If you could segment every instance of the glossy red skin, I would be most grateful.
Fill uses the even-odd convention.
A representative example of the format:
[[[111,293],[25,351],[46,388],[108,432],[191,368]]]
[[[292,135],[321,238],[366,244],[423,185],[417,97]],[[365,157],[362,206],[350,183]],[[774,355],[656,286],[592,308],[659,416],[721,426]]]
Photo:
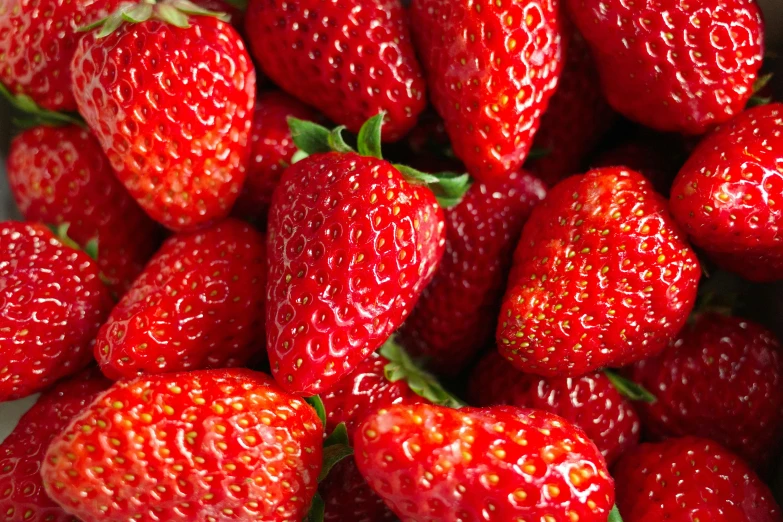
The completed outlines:
[[[235,220],[228,220],[199,232],[183,233],[169,238],[155,255],[127,293],[114,308],[97,336],[95,355],[105,375],[113,379],[133,377],[141,373],[159,373],[240,366],[249,361],[264,346],[264,292],[266,277],[266,255],[264,238],[249,225]]]
[[[646,134],[622,143],[601,153],[590,162],[591,168],[606,167],[622,167],[642,173],[650,182],[655,190],[662,195],[668,197],[674,178],[688,157],[686,147],[680,138],[661,134]]]
[[[469,403],[480,406],[507,405],[546,411],[557,415],[580,427],[596,445],[610,466],[623,454],[638,444],[641,430],[639,418],[630,400],[624,398],[603,372],[594,372],[578,377],[561,377],[547,378],[523,373],[516,369],[497,352],[493,351],[485,356],[472,371],[468,384]]]
[[[749,280],[758,281],[771,281],[783,278],[783,214],[778,203],[783,197],[783,173],[779,169],[783,156],[783,104],[774,103],[748,110],[707,136],[698,146],[675,179],[670,204],[672,213],[695,244],[707,251],[717,263]]]
[[[321,397],[327,412],[326,433],[331,433],[339,423],[345,423],[349,439],[353,439],[357,427],[367,417],[379,408],[389,407],[395,404],[412,404],[428,401],[412,391],[404,379],[393,383],[384,377],[384,368],[389,361],[376,352],[360,363],[356,369],[339,381],[337,385]],[[396,520],[395,516],[382,500],[372,490],[357,469],[353,458],[346,458],[331,470],[328,476],[320,485],[319,490],[326,506],[324,520],[328,522],[379,522]]]
[[[406,11],[399,0],[251,0],[248,7],[245,26],[253,55],[266,75],[284,90],[325,114],[329,119],[346,126],[351,132],[357,132],[366,120],[382,111],[387,112],[382,130],[384,141],[395,141],[407,133],[416,123],[417,117],[426,106],[426,86],[410,38]]]
[[[760,325],[735,317],[707,313],[698,315],[684,329],[673,344],[657,357],[641,361],[634,366],[629,376],[658,397],[654,404],[639,403],[638,407],[644,421],[645,430],[657,437],[698,436],[715,440],[758,468],[764,467],[779,453],[783,439],[783,356],[780,345],[773,333]]]
[[[365,420],[354,437],[355,456],[359,470],[372,487],[402,520],[411,522],[484,520],[499,521],[548,519],[552,522],[605,522],[614,501],[614,485],[599,451],[580,429],[561,418],[546,412],[503,406],[482,409],[468,408],[457,410],[430,405],[398,405],[379,411]]]
[[[60,127],[39,126],[25,131],[13,139],[8,158],[7,171],[9,184],[19,210],[26,220],[52,224],[69,224],[68,236],[82,246],[91,240],[98,239],[98,262],[103,280],[116,295],[122,296],[160,244],[160,230],[157,224],[146,215],[117,179],[98,142],[90,132],[75,125]]]
[[[656,444],[643,444],[622,459],[613,470],[617,489],[616,494],[619,510],[625,522],[658,522],[663,520],[713,522],[783,522],[780,508],[776,505],[770,490],[742,460],[712,441],[689,437],[679,439],[672,439]]]
[[[526,172],[510,174],[507,180],[490,183],[474,182],[458,205],[445,210],[447,236],[444,256],[432,281],[423,291],[413,311],[399,332],[398,341],[404,345],[410,354],[422,359],[430,369],[442,374],[455,375],[465,367],[481,349],[492,346],[494,330],[514,251],[523,226],[531,211],[546,195],[544,183]]]
[[[120,180],[145,211],[154,219],[175,231],[193,230],[218,221],[228,214],[244,182],[250,150],[249,137],[255,93],[255,72],[242,40],[230,25],[213,17],[190,17],[190,28],[184,29],[153,19],[142,23],[125,23],[107,37],[97,40],[93,31],[79,42],[71,67],[74,92],[80,112],[100,142]]]
[[[77,29],[105,17],[121,4],[121,0],[0,0],[0,82],[14,94],[21,93],[31,97],[38,105],[46,109],[58,111],[76,111],[77,107],[71,89],[70,63],[78,42],[82,35]]]
[[[352,153],[314,154],[286,169],[273,198],[268,227],[269,273],[267,288],[267,346],[273,373],[281,386],[289,392],[310,395],[325,392],[379,347],[405,320],[426,284],[430,281],[444,250],[445,236],[443,212],[426,186],[409,184],[399,171],[385,161]]]
[[[715,125],[728,120],[743,109],[750,96],[764,53],[761,12],[755,0],[706,0],[695,2],[684,2],[680,0],[640,0],[631,4],[623,0],[565,0],[569,13],[591,48],[600,72],[604,94],[614,109],[630,119],[657,130],[701,135]]]
[[[84,253],[62,245],[47,228],[41,225],[6,222],[0,224],[0,361],[0,402],[20,398],[45,389],[61,378],[75,373],[89,364],[96,333],[111,309],[112,303],[108,290],[100,280],[98,265]]]
[[[251,151],[246,180],[241,193],[233,209],[233,215],[240,217],[260,226],[265,226],[273,192],[279,181],[282,173],[289,164],[297,148],[293,141],[287,120],[289,116],[313,122],[317,116],[314,112],[297,100],[281,92],[266,92],[258,95],[256,102],[250,137]]]
[[[587,156],[598,144],[617,118],[602,94],[597,69],[585,41],[570,23],[565,23],[568,36],[564,64],[557,88],[550,100],[533,143],[533,150],[544,152],[544,156],[531,159],[524,166],[550,186],[553,186],[566,176],[579,173]]]
[[[79,522],[76,518],[68,514],[48,497],[44,489],[40,471],[46,449],[52,439],[67,427],[73,417],[79,413],[101,392],[111,384],[97,369],[91,369],[63,382],[41,396],[32,408],[22,417],[12,433],[0,444],[0,511],[8,521],[48,522]]]
[[[413,0],[410,10],[412,30],[419,55],[427,75],[431,101],[444,120],[455,155],[463,161],[471,175],[482,181],[503,178],[520,167],[525,158],[548,102],[556,87],[563,60],[562,22],[557,0],[535,0],[523,3],[488,0]]]
[[[55,438],[47,452],[41,472],[47,493],[65,509],[85,522],[112,520],[222,522],[236,519],[277,522],[303,519],[316,489],[322,458],[322,426],[314,410],[300,398],[282,392],[268,375],[243,369],[230,369],[147,376],[115,383]]]
[[[503,301],[497,332],[498,350],[522,371],[546,376],[578,376],[605,366],[620,366],[659,353],[682,327],[694,304],[700,272],[699,262],[668,213],[665,200],[653,191],[649,183],[641,174],[619,168],[603,168],[564,180],[550,191],[545,201],[534,209],[525,227],[517,249],[507,291]]]

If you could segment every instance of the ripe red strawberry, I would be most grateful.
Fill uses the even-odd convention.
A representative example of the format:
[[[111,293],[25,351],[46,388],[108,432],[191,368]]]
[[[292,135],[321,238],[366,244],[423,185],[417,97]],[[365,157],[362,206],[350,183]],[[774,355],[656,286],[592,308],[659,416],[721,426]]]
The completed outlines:
[[[783,158],[783,104],[774,103],[748,110],[712,133],[703,140],[680,171],[672,187],[670,204],[672,213],[694,243],[705,250],[717,263],[749,280],[767,281],[783,279],[783,213],[778,202],[783,200],[783,173],[780,169]]]
[[[522,371],[547,376],[576,376],[607,366],[623,365],[660,352],[682,327],[694,304],[700,268],[697,258],[685,242],[666,208],[666,203],[640,174],[619,168],[604,168],[566,179],[551,190],[546,200],[534,209],[520,239],[502,308],[497,333],[499,351]]]
[[[418,52],[426,71],[431,100],[444,121],[455,153],[465,164],[469,172],[481,181],[503,178],[520,167],[529,149],[542,115],[555,88],[562,65],[561,17],[557,0],[533,0],[525,3],[513,2],[455,0],[413,0],[411,8],[412,29]]]
[[[752,94],[752,88],[762,61],[763,51],[763,24],[760,10],[754,0],[707,0],[696,2],[684,2],[680,0],[641,0],[631,3],[621,0],[566,0],[569,13],[590,46],[600,72],[604,94],[615,109],[627,117],[653,129],[691,134],[701,134],[741,111]]]
[[[533,148],[542,155],[530,159],[525,166],[551,187],[567,176],[580,172],[587,155],[593,150],[613,124],[617,117],[603,97],[596,67],[584,40],[571,23],[565,23],[568,38],[563,69],[558,85],[541,120],[540,127],[534,138]]]
[[[610,466],[623,454],[638,444],[640,433],[639,418],[630,401],[621,394],[604,372],[594,372],[578,377],[557,377],[547,378],[523,373],[516,369],[497,352],[493,351],[483,358],[473,371],[469,380],[468,396],[471,403],[480,406],[489,406],[502,404],[551,412],[582,428],[599,449]]]
[[[151,260],[127,293],[115,307],[97,337],[95,354],[105,375],[113,379],[132,377],[143,372],[157,373],[244,365],[256,352],[263,349],[264,329],[264,292],[266,277],[265,246],[263,237],[249,225],[235,220],[228,220],[200,232],[182,233],[167,240]]]
[[[334,466],[327,477],[319,486],[319,492],[325,504],[325,511],[323,521],[328,522],[394,522],[398,519],[385,503],[369,486],[357,468],[353,458],[346,458]]]
[[[111,298],[105,286],[100,282],[98,265],[83,252],[65,246],[47,229],[41,225],[5,222],[0,224],[0,402],[26,396],[46,388],[61,378],[79,371],[89,363],[95,336],[111,307]]]
[[[783,353],[773,334],[762,326],[739,318],[710,313],[696,315],[680,334],[675,342],[660,355],[637,363],[630,374],[632,379],[658,397],[656,402],[639,406],[646,430],[658,437],[691,435],[709,438],[725,446],[757,467],[767,464],[779,453],[783,439]]]
[[[399,339],[412,355],[422,358],[430,369],[443,374],[454,375],[464,368],[481,349],[492,345],[500,304],[512,259],[514,248],[532,208],[544,198],[546,192],[543,183],[526,172],[511,173],[507,179],[488,183],[477,182],[471,186],[460,203],[446,211],[446,243],[444,255],[432,282],[424,289],[413,311],[400,331]]]
[[[469,520],[550,520],[554,522],[605,522],[614,503],[614,487],[601,454],[580,429],[561,418],[546,412],[502,406],[483,409],[468,408],[457,410],[423,404],[419,405],[397,405],[379,411],[364,421],[354,438],[355,456],[359,470],[372,487],[402,520],[417,522],[436,520],[446,522]]]
[[[229,24],[210,16],[191,17],[189,27],[181,28],[168,23],[170,12],[183,14],[167,3],[152,6],[144,3],[137,6],[137,10],[150,9],[135,23],[116,21],[120,26],[104,38],[103,32],[114,25],[111,18],[100,32],[93,31],[80,40],[71,68],[74,92],[81,113],[99,140],[120,180],[148,214],[172,230],[192,230],[215,222],[228,214],[242,186],[250,150],[248,139],[255,96],[255,72],[241,38]]]
[[[85,522],[116,520],[160,521],[177,519],[199,522],[245,519],[271,521],[302,520],[314,495],[321,464],[322,426],[314,410],[301,399],[284,393],[267,375],[238,368],[149,376],[115,383],[53,440],[45,457],[42,474],[47,493],[67,511]]]
[[[712,441],[689,437],[653,444],[643,444],[622,459],[614,469],[617,490],[616,494],[619,510],[625,522],[695,521],[708,522],[782,522],[783,517],[768,488],[744,462]]]
[[[273,375],[287,391],[310,395],[326,391],[380,346],[401,324],[408,315],[422,290],[430,280],[443,251],[445,241],[443,214],[432,192],[420,182],[438,179],[400,166],[403,171],[380,158],[380,115],[369,120],[360,133],[359,150],[363,155],[352,152],[318,152],[286,169],[274,194],[269,217],[269,277],[267,285],[267,344]],[[328,130],[300,122],[313,132],[295,131],[294,136],[301,149],[330,134]],[[343,142],[337,132],[332,134],[331,141]],[[307,152],[329,150],[323,144]],[[348,150],[344,143],[338,143],[339,150]]]
[[[121,0],[1,0],[0,5],[0,82],[13,94],[26,96],[45,109],[56,111],[75,111],[77,107],[72,93],[70,70],[70,63],[78,41],[82,36],[77,29],[108,15],[110,11],[120,5]]]
[[[346,125],[349,130],[357,132],[366,120],[382,111],[386,112],[383,134],[384,141],[394,141],[406,134],[415,124],[426,103],[426,86],[410,39],[406,13],[400,0],[346,0],[342,1],[300,0],[250,0],[245,25],[253,54],[264,72],[281,88],[322,112],[335,122]]]
[[[311,120],[315,118],[314,112],[295,99],[279,92],[268,92],[258,94],[250,137],[251,151],[246,180],[242,192],[236,202],[233,214],[261,226],[265,226],[273,192],[279,181],[283,171],[288,167],[297,148],[293,141],[287,120],[290,115],[300,119]]]
[[[41,396],[32,408],[22,417],[14,430],[0,445],[0,511],[7,521],[46,522],[79,522],[47,496],[40,473],[45,451],[53,438],[66,428],[72,418],[81,412],[96,396],[111,384],[96,369],[91,369],[63,382]]]
[[[622,167],[639,172],[647,178],[658,193],[668,197],[675,176],[686,160],[688,156],[687,148],[681,137],[655,133],[641,133],[641,134],[602,152],[590,162],[591,168],[606,167]]]
[[[87,130],[72,125],[61,127],[35,127],[16,136],[12,142],[8,160],[8,181],[18,207],[25,219],[54,225],[69,224],[68,235],[81,246],[93,240],[98,240],[98,262],[103,280],[118,295],[122,295],[141,271],[147,261],[159,246],[159,228],[139,207],[117,180],[98,142]]]

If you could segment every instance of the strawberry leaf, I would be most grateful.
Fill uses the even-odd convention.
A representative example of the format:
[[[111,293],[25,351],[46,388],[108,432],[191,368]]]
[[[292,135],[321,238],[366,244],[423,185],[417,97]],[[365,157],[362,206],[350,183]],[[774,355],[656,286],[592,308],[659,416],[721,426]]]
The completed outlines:
[[[391,382],[396,382],[404,379],[413,392],[435,404],[455,408],[464,407],[464,403],[444,389],[434,376],[418,367],[400,345],[392,338],[387,341],[378,352],[389,361],[384,368],[385,377]]]
[[[331,148],[329,143],[330,131],[325,127],[312,122],[307,121],[292,117],[288,117],[287,119],[293,140],[298,149],[307,155],[330,152]],[[301,156],[297,161],[303,159]]]
[[[323,450],[323,462],[321,470],[318,477],[318,483],[322,482],[328,475],[331,470],[334,466],[345,458],[353,455],[353,449],[349,446],[345,444],[336,444],[329,446],[325,446]]]
[[[325,505],[323,500],[319,493],[316,493],[312,501],[310,509],[306,518],[304,522],[323,522],[325,514]]]
[[[313,407],[317,414],[321,422],[323,428],[326,426],[326,412],[325,407],[322,401],[319,396],[315,395],[310,397],[305,397],[304,400]]]
[[[78,115],[74,115],[63,112],[50,111],[42,108],[35,103],[33,99],[26,95],[21,93],[15,95],[9,91],[7,87],[0,83],[0,94],[15,108],[24,113],[24,117],[21,120],[26,128],[28,123],[35,125],[45,125],[56,126],[73,124],[84,127],[85,124]]]
[[[325,439],[324,443],[324,447],[339,444],[345,445],[349,445],[349,440],[347,432],[347,428],[344,422],[337,425],[331,434]]]
[[[59,241],[64,245],[75,250],[82,251],[95,261],[98,257],[98,238],[91,238],[84,246],[80,245],[67,234],[70,227],[70,223],[63,223],[58,225],[46,225]]]
[[[124,23],[142,23],[151,19],[156,19],[180,28],[190,28],[189,15],[206,16],[214,17],[228,23],[230,16],[226,13],[207,10],[195,4],[189,0],[142,0],[135,3],[124,3],[116,10],[107,17],[77,29],[80,32],[85,32],[100,28],[95,38],[103,38],[113,33]]]
[[[380,113],[367,120],[362,126],[359,132],[357,142],[357,147],[360,155],[374,157],[379,159],[383,159],[382,155],[381,138],[381,131],[385,115],[385,111]]]
[[[632,381],[621,376],[615,372],[610,370],[604,370],[604,372],[616,389],[624,396],[630,400],[635,401],[639,401],[647,403],[653,403],[657,401],[657,397],[640,385]]]
[[[347,127],[344,126],[338,126],[329,133],[328,142],[331,150],[337,152],[345,153],[350,152],[355,152],[353,148],[348,145],[345,141],[342,135],[342,131]]]
[[[609,515],[608,522],[623,522],[622,518],[616,505],[614,505]]]
[[[445,208],[449,208],[459,203],[461,199],[470,186],[471,180],[468,174],[460,174],[449,172],[444,172],[435,174],[425,173],[411,167],[400,164],[393,165],[407,178],[409,182],[428,185],[435,195],[440,205]]]
[[[551,149],[533,148],[528,153],[526,159],[536,159],[548,156],[551,152]]]

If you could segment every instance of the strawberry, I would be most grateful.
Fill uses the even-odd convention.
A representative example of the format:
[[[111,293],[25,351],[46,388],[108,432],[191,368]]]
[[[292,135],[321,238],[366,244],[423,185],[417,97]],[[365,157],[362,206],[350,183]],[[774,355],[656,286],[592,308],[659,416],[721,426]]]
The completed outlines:
[[[166,241],[115,308],[98,334],[95,355],[106,377],[114,379],[131,377],[143,372],[158,373],[244,365],[264,344],[264,291],[266,271],[264,238],[248,225],[235,220],[227,220],[202,231],[176,235]]]
[[[8,159],[8,180],[16,203],[25,219],[57,225],[68,224],[68,235],[79,244],[84,245],[95,239],[98,243],[98,265],[103,279],[115,294],[122,296],[159,245],[159,231],[157,225],[142,211],[117,179],[97,140],[86,130],[74,125],[59,127],[40,126],[25,131],[13,139]]]
[[[431,191],[421,183],[439,181],[437,177],[388,163],[380,158],[381,114],[367,121],[360,132],[357,155],[342,141],[339,128],[331,133],[319,126],[295,120],[294,139],[301,150],[314,153],[285,170],[273,197],[268,226],[269,276],[267,287],[267,346],[273,373],[282,387],[290,392],[310,395],[326,391],[380,346],[404,321],[424,287],[430,281],[443,251],[445,242],[443,213]],[[447,179],[451,186],[465,184],[466,176]],[[327,138],[340,151],[328,152]]]
[[[65,245],[43,226],[4,221],[0,226],[0,335],[0,402],[20,398],[45,389],[59,379],[77,372],[89,363],[96,333],[110,311],[111,299],[107,288],[100,282],[98,265],[87,254]]]
[[[14,430],[0,445],[0,511],[8,521],[47,522],[79,522],[69,515],[47,496],[43,486],[40,471],[46,449],[53,438],[61,432],[96,396],[111,384],[96,369],[91,369],[60,383],[56,387],[42,395],[31,409],[22,417]]]
[[[677,173],[687,159],[688,155],[687,148],[681,137],[649,132],[644,132],[599,153],[590,163],[592,168],[605,167],[622,167],[639,172],[647,178],[657,192],[667,197],[669,196],[672,183]]]
[[[760,10],[754,0],[704,0],[696,2],[686,2],[679,0],[641,0],[631,3],[624,0],[565,0],[569,13],[591,48],[600,72],[604,94],[613,108],[630,119],[657,130],[694,134],[701,134],[741,111],[750,97],[763,58],[763,24]]]
[[[599,449],[610,467],[624,453],[637,445],[640,437],[640,420],[631,403],[614,385],[608,376],[601,372],[594,372],[578,377],[557,377],[547,378],[523,373],[516,369],[497,352],[493,351],[483,358],[473,370],[469,380],[468,395],[471,403],[479,406],[508,405],[551,412],[582,428]]]
[[[563,69],[558,85],[541,120],[540,127],[533,142],[533,148],[541,154],[529,159],[525,166],[551,187],[565,177],[579,172],[587,156],[597,145],[613,124],[616,116],[607,103],[602,94],[597,70],[585,41],[570,23],[566,23],[565,28],[568,38]]]
[[[532,208],[545,197],[544,185],[528,173],[511,173],[507,179],[488,183],[477,182],[469,189],[460,203],[446,211],[446,243],[444,256],[432,281],[423,291],[413,311],[400,332],[399,340],[413,355],[426,360],[428,367],[441,374],[454,375],[470,362],[478,351],[492,345],[499,309],[515,246]]]
[[[437,521],[452,522],[471,520],[549,520],[553,522],[605,522],[613,505],[614,487],[601,454],[580,429],[561,418],[546,412],[502,406],[483,409],[468,408],[456,410],[425,404],[413,405],[397,405],[379,410],[364,421],[354,437],[355,457],[359,470],[372,487],[402,520],[413,522]]]
[[[285,168],[289,165],[296,150],[287,121],[288,116],[309,120],[315,118],[315,114],[300,102],[280,92],[267,92],[258,95],[256,102],[250,137],[251,151],[246,180],[242,192],[236,202],[233,214],[256,224],[265,226],[273,192]]]
[[[768,488],[744,462],[714,442],[703,439],[688,437],[655,444],[643,444],[622,459],[614,469],[619,511],[625,522],[695,521],[708,522],[782,522],[783,517]]]
[[[556,86],[562,65],[563,49],[561,19],[557,0],[531,0],[523,3],[488,0],[413,0],[411,7],[411,25],[418,52],[426,71],[431,100],[444,121],[455,153],[465,164],[470,174],[482,181],[503,178],[520,167],[529,149],[541,117]]]
[[[520,239],[502,308],[497,332],[498,346],[501,353],[522,371],[547,376],[578,376],[608,365],[623,365],[660,352],[682,327],[693,306],[700,273],[700,264],[669,215],[663,198],[655,193],[641,174],[620,168],[604,168],[566,179],[553,188],[545,201],[534,209]]]
[[[707,136],[699,145],[677,175],[672,188],[670,205],[672,213],[694,243],[703,249],[720,265],[752,281],[769,281],[783,278],[783,231],[783,215],[777,203],[783,196],[783,174],[779,171],[783,156],[783,136],[783,104],[775,103],[748,110]]]
[[[194,522],[245,520],[283,521],[302,520],[313,497],[321,464],[322,425],[314,410],[301,399],[282,392],[266,374],[239,369],[143,376],[131,381],[119,381],[98,398],[53,441],[46,454],[41,472],[47,493],[67,511],[85,522],[109,520],[188,520]]]
[[[107,15],[120,4],[122,0],[0,0],[0,82],[8,95],[13,96],[28,106],[36,104],[51,111],[75,111],[77,107],[71,89],[70,63],[81,34],[78,29]]]
[[[192,230],[220,220],[228,214],[242,186],[250,150],[248,139],[255,96],[255,72],[242,40],[230,25],[211,16],[195,16],[183,24],[181,11],[207,13],[186,0],[175,0],[171,3],[127,5],[109,17],[100,31],[92,31],[79,42],[71,68],[74,92],[80,112],[100,142],[120,180],[151,217],[175,231]]]
[[[405,9],[398,0],[346,0],[342,1],[302,0],[250,0],[245,25],[252,52],[265,74],[284,90],[322,112],[333,121],[346,125],[351,132],[358,132],[364,121],[382,111],[386,112],[383,134],[384,141],[395,141],[407,133],[415,124],[426,103],[426,88],[410,37]]]
[[[659,356],[636,363],[629,377],[658,397],[656,402],[639,406],[646,430],[656,437],[692,435],[715,440],[757,467],[766,464],[779,453],[783,439],[783,353],[773,334],[761,325],[740,318],[711,313],[697,314],[671,345]]]
[[[397,518],[384,502],[369,486],[359,471],[353,459],[345,459],[334,466],[325,481],[320,484],[319,492],[325,503],[325,511],[323,519],[326,522],[396,522]]]

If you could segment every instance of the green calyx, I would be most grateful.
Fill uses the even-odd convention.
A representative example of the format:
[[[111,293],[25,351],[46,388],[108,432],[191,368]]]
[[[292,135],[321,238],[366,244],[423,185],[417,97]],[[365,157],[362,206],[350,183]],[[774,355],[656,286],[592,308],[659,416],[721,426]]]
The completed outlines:
[[[226,13],[210,11],[199,6],[188,0],[164,0],[160,2],[153,0],[142,0],[140,3],[124,3],[115,11],[107,17],[86,26],[79,28],[79,31],[85,32],[100,28],[96,36],[98,38],[102,38],[111,34],[124,23],[140,23],[152,19],[156,19],[180,28],[190,28],[189,15],[214,17],[227,22],[230,18]]]
[[[25,94],[14,94],[4,85],[0,82],[0,94],[4,98],[15,108],[24,114],[23,116],[14,120],[14,124],[18,127],[23,128],[29,128],[41,125],[55,126],[74,125],[85,126],[84,122],[78,115],[69,113],[52,111],[41,108],[32,98]]]
[[[771,97],[760,96],[758,93],[766,87],[774,75],[770,73],[758,77],[754,83],[752,89],[753,96],[748,100],[747,107],[750,108],[768,104],[772,101]]]
[[[615,372],[607,369],[604,373],[613,385],[620,393],[622,395],[632,401],[644,402],[649,404],[654,403],[658,400],[656,397],[642,386],[626,378],[621,376]]]
[[[384,368],[385,377],[391,382],[396,382],[404,379],[412,391],[434,404],[454,408],[460,408],[466,406],[466,404],[445,390],[435,377],[418,366],[395,340],[391,338],[380,348],[379,353],[389,361]]]
[[[608,520],[607,522],[623,522],[623,520],[616,505],[614,505],[609,515]]]
[[[91,238],[86,244],[80,245],[75,241],[69,237],[68,232],[70,226],[69,222],[57,225],[47,225],[47,226],[62,244],[75,250],[83,251],[85,253],[92,259],[97,261],[98,255],[98,238]]]
[[[292,158],[293,164],[313,154],[332,152],[356,152],[360,155],[382,159],[381,132],[384,116],[382,112],[364,122],[357,136],[356,150],[348,144],[343,137],[344,126],[339,126],[332,130],[312,122],[289,117],[288,121],[294,142],[299,149]],[[427,185],[433,192],[441,205],[447,208],[457,204],[470,186],[470,179],[468,175],[449,172],[434,174],[425,173],[401,164],[393,164],[402,173],[410,183]]]

